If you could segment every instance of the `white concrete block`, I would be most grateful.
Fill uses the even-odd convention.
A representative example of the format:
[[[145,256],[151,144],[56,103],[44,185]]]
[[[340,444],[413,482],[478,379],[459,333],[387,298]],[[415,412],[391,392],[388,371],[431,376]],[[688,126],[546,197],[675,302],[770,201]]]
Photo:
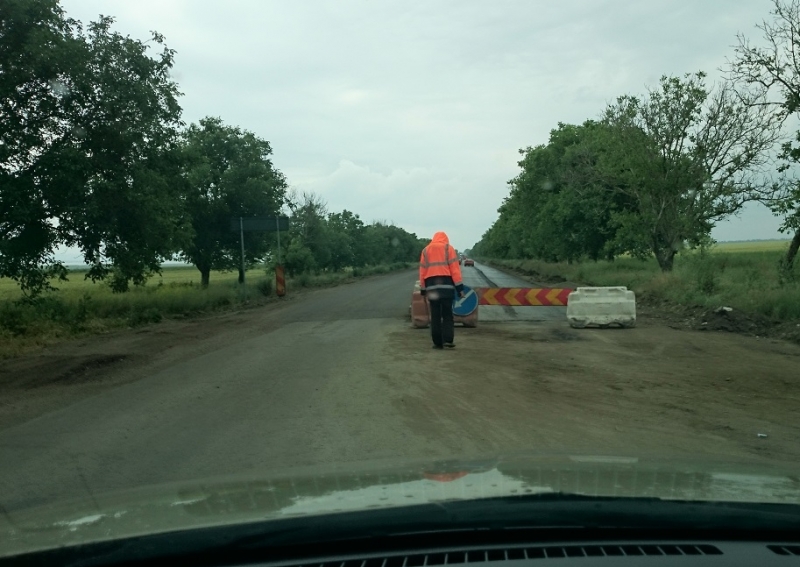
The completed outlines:
[[[568,295],[567,316],[570,326],[578,328],[589,326],[607,326],[615,324],[624,327],[635,327],[636,316],[635,293],[625,287],[580,287]]]

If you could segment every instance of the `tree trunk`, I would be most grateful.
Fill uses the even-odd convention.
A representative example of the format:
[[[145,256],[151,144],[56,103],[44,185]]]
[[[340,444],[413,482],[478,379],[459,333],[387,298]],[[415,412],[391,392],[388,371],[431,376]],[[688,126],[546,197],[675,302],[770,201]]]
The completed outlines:
[[[243,284],[245,280],[245,274],[244,270],[240,267],[238,269],[238,282],[239,284]]]
[[[210,274],[210,267],[206,266],[197,266],[197,267],[201,274],[201,285],[203,288],[207,288],[209,284]]]
[[[788,268],[791,268],[800,247],[800,228],[795,233],[788,250],[785,261]]]
[[[657,261],[662,272],[671,272],[673,268],[674,260],[677,251],[671,248],[656,250],[655,253]]]

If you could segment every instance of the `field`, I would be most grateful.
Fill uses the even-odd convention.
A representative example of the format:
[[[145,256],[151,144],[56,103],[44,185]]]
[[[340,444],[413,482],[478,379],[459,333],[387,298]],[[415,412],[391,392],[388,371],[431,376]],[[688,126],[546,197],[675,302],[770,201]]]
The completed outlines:
[[[718,245],[706,252],[689,252],[677,255],[673,272],[661,273],[654,259],[644,261],[631,258],[619,258],[614,261],[567,263],[551,263],[534,260],[489,260],[495,265],[513,270],[534,280],[551,283],[558,282],[574,285],[607,286],[623,285],[635,291],[640,302],[665,308],[676,307],[699,310],[714,310],[725,306],[749,318],[747,325],[757,324],[758,329],[775,325],[800,330],[800,261],[795,262],[793,269],[787,270],[780,265],[789,242],[783,241],[762,241],[726,243]],[[786,338],[793,338],[796,332]]]
[[[151,277],[144,288],[149,288],[167,285],[194,285],[200,283],[200,275],[198,270],[192,266],[168,266],[163,269],[162,274]],[[93,294],[110,292],[104,283],[95,283],[85,278],[86,271],[82,269],[71,269],[68,282],[61,282],[53,281],[53,285],[58,288],[60,293],[68,294],[89,292]],[[14,281],[7,278],[0,278],[0,300],[17,299],[21,297],[18,286]],[[239,272],[222,272],[216,271],[211,274],[211,285],[215,286],[221,283],[235,283]],[[246,278],[254,282],[265,278],[265,273],[263,269],[253,269],[246,272]]]
[[[135,287],[125,294],[112,293],[106,284],[88,281],[83,270],[71,271],[68,282],[53,282],[58,291],[48,293],[34,302],[25,302],[15,282],[0,278],[0,359],[18,355],[51,343],[78,335],[102,333],[117,328],[130,327],[159,322],[165,317],[180,318],[200,315],[225,309],[255,306],[278,300],[274,293],[274,274],[267,274],[263,268],[247,271],[244,289],[238,283],[238,272],[212,272],[208,289],[201,288],[199,271],[191,266],[170,266],[164,268],[161,275],[154,276],[143,286]],[[288,292],[296,292],[303,288],[332,286],[356,278],[408,268],[408,264],[399,263],[313,275],[305,273],[286,281]]]
[[[742,241],[720,242],[715,245],[714,250],[720,252],[764,252],[785,251],[788,247],[790,240],[757,240],[753,241]]]

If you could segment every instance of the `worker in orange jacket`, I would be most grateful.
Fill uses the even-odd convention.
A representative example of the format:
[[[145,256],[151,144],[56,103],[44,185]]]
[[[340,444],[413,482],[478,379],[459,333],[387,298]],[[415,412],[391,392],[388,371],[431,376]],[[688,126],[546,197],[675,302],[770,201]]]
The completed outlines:
[[[461,272],[456,251],[449,243],[447,235],[443,232],[437,232],[428,246],[423,249],[420,259],[419,277],[421,294],[427,298],[430,307],[431,323],[431,333],[434,349],[455,348],[454,337],[453,302],[456,293],[463,297],[463,285]]]

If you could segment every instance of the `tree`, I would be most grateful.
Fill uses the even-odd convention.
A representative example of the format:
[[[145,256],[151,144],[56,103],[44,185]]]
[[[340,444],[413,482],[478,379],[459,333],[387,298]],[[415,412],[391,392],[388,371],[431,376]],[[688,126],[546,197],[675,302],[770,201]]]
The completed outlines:
[[[331,251],[326,220],[327,212],[327,205],[320,196],[308,192],[302,194],[301,200],[294,199],[290,201],[290,207],[292,211],[291,222],[291,236],[293,240],[298,240],[301,245],[309,250],[314,260],[314,265],[319,269],[324,269],[328,267],[331,259]]]
[[[478,254],[500,257],[530,257],[553,261],[573,261],[586,257],[594,260],[614,254],[610,244],[615,234],[612,217],[616,210],[626,207],[626,198],[609,191],[581,175],[584,162],[593,162],[596,149],[589,143],[600,125],[591,120],[579,126],[560,123],[551,133],[547,144],[521,150],[520,173],[509,182],[510,193],[499,210],[500,218],[475,247]]]
[[[409,233],[403,229],[390,223],[380,222],[375,222],[366,227],[364,234],[365,246],[368,251],[370,264],[380,264],[417,261],[424,245],[421,240],[417,238],[415,234]]]
[[[358,215],[344,209],[341,213],[331,213],[328,217],[328,226],[335,240],[331,242],[332,253],[337,264],[341,267],[349,266],[358,267],[364,266],[367,262],[367,251],[365,237],[365,226]]]
[[[239,270],[239,282],[243,281],[240,234],[230,229],[231,218],[240,217],[278,215],[286,195],[286,182],[283,174],[274,167],[269,157],[272,152],[269,142],[237,127],[226,126],[219,118],[206,118],[189,126],[183,135],[184,195],[185,210],[194,235],[181,252],[182,257],[199,268],[202,286],[208,286],[211,270]],[[245,262],[252,263],[263,258],[269,248],[270,240],[265,233],[245,232]]]
[[[290,243],[287,250],[284,261],[286,269],[289,275],[294,276],[305,272],[309,272],[315,269],[316,265],[313,254],[299,239],[295,238]]]
[[[686,245],[697,246],[708,242],[714,224],[739,210],[746,201],[760,198],[772,185],[768,171],[770,152],[779,136],[780,127],[774,115],[764,103],[763,92],[725,82],[712,90],[707,89],[703,72],[682,77],[663,77],[658,88],[651,90],[643,97],[623,96],[607,108],[601,121],[575,126],[559,124],[546,145],[522,150],[521,173],[509,182],[511,189],[499,210],[500,217],[475,247],[477,253],[509,257],[535,257],[550,261],[609,258],[622,253],[644,258],[654,254],[662,270],[671,271],[676,253]]]
[[[586,256],[594,260],[609,253],[609,243],[614,235],[612,216],[614,211],[625,206],[625,200],[622,196],[608,192],[595,181],[584,179],[577,173],[585,160],[594,161],[593,154],[597,151],[590,143],[600,125],[591,120],[579,126],[560,124],[550,133],[549,144],[521,151],[523,158],[519,163],[522,173],[510,181],[512,199],[517,198],[519,212],[525,216],[517,222],[523,255],[554,261],[565,260],[571,262]]]
[[[797,116],[800,111],[800,6],[800,0],[785,2],[774,0],[771,21],[764,21],[756,27],[762,32],[763,46],[754,45],[744,36],[740,34],[730,70],[734,79],[742,81],[761,90],[775,109],[779,119],[784,120],[791,116]],[[785,184],[777,194],[768,193],[763,200],[776,214],[783,217],[782,232],[794,232],[793,238],[784,261],[790,269],[800,248],[800,184],[796,180]],[[780,169],[785,172],[791,164],[797,164],[800,160],[800,130],[792,140],[783,144],[780,157],[785,163]]]
[[[180,224],[179,201],[169,181],[176,169],[175,138],[180,119],[177,87],[169,77],[174,55],[157,32],[147,43],[111,31],[112,18],[103,18],[89,25],[86,33],[78,22],[67,18],[55,0],[8,0],[0,4],[0,212],[0,275],[16,280],[26,294],[35,295],[48,288],[51,276],[66,277],[66,268],[53,257],[60,245],[77,246],[90,266],[89,277],[99,279],[111,275],[114,291],[125,291],[130,280],[141,284],[150,272],[159,270],[160,261],[170,256],[185,227]],[[149,54],[150,44],[162,49],[153,58]]]
[[[305,192],[301,196],[291,191],[287,200],[292,216],[286,259],[286,270],[292,275],[310,271],[337,271],[350,267],[416,261],[424,245],[416,236],[393,224],[376,222],[366,226],[357,214],[347,210],[329,213],[325,202],[318,194]]]
[[[686,244],[698,245],[706,241],[714,224],[738,211],[746,201],[757,199],[772,183],[765,169],[770,159],[769,153],[779,137],[779,125],[763,102],[762,93],[735,88],[731,83],[722,83],[711,93],[706,87],[703,72],[682,77],[663,77],[658,89],[650,90],[645,97],[623,96],[607,108],[603,122],[606,127],[597,130],[593,160],[585,162],[586,177],[631,200],[636,209],[616,214],[617,236],[630,250],[637,250],[637,243],[647,247],[655,256],[663,272],[671,270],[676,253]]]

